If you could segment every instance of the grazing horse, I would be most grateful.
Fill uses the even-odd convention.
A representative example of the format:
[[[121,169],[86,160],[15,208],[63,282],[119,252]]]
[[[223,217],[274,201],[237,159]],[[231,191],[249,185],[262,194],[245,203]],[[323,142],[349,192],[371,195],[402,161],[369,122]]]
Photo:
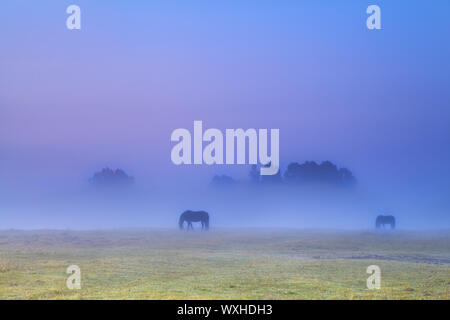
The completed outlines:
[[[378,215],[376,219],[376,228],[379,229],[382,227],[384,228],[386,224],[390,225],[391,229],[395,229],[395,217],[391,215],[385,215],[387,216],[382,215]]]
[[[209,229],[209,215],[207,212],[203,211],[195,211],[187,210],[180,215],[179,222],[179,229],[183,229],[184,222],[187,222],[187,230],[192,229],[193,231],[193,227],[192,222],[201,222],[202,226],[202,230],[206,230],[205,231]]]

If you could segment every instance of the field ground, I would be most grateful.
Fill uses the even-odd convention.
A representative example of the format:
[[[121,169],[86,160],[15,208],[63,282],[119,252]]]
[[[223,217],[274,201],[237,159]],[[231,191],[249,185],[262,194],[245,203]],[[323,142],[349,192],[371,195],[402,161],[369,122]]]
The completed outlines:
[[[146,230],[88,231],[0,231],[0,299],[450,299],[450,232],[396,232],[297,230],[213,230],[207,233],[195,232],[186,233],[176,230],[151,229]],[[81,268],[81,290],[69,290],[66,286],[66,268],[73,263]],[[366,286],[366,267],[375,264],[381,268],[381,290],[368,290]]]

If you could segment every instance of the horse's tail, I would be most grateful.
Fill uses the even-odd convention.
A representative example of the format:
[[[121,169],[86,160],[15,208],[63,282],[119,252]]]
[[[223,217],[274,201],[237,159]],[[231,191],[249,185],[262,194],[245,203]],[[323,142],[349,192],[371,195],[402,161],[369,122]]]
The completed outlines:
[[[205,229],[208,230],[209,228],[209,216],[210,215],[206,214],[205,221]]]

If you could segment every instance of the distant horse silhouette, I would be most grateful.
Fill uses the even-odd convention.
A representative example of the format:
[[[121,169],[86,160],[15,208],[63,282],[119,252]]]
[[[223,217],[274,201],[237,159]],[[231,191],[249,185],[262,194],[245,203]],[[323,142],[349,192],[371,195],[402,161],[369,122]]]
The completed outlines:
[[[202,230],[206,230],[205,231],[209,229],[209,215],[207,212],[203,211],[195,211],[187,210],[180,215],[179,222],[179,228],[184,230],[183,226],[185,221],[187,224],[187,230],[192,229],[193,231],[193,227],[192,222],[201,222],[202,226]]]
[[[384,229],[385,225],[390,225],[391,229],[395,229],[395,225],[396,221],[395,222],[395,217],[391,215],[385,215],[387,216],[382,215],[378,215],[376,219],[376,228],[379,229],[382,227],[383,227]]]

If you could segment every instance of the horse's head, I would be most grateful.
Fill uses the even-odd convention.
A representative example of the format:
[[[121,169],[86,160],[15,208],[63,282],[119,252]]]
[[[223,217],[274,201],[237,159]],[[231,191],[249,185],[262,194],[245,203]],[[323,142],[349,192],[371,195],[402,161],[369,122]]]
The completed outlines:
[[[183,212],[180,216],[179,221],[179,227],[182,231],[184,228],[184,227],[185,215],[188,211]]]

